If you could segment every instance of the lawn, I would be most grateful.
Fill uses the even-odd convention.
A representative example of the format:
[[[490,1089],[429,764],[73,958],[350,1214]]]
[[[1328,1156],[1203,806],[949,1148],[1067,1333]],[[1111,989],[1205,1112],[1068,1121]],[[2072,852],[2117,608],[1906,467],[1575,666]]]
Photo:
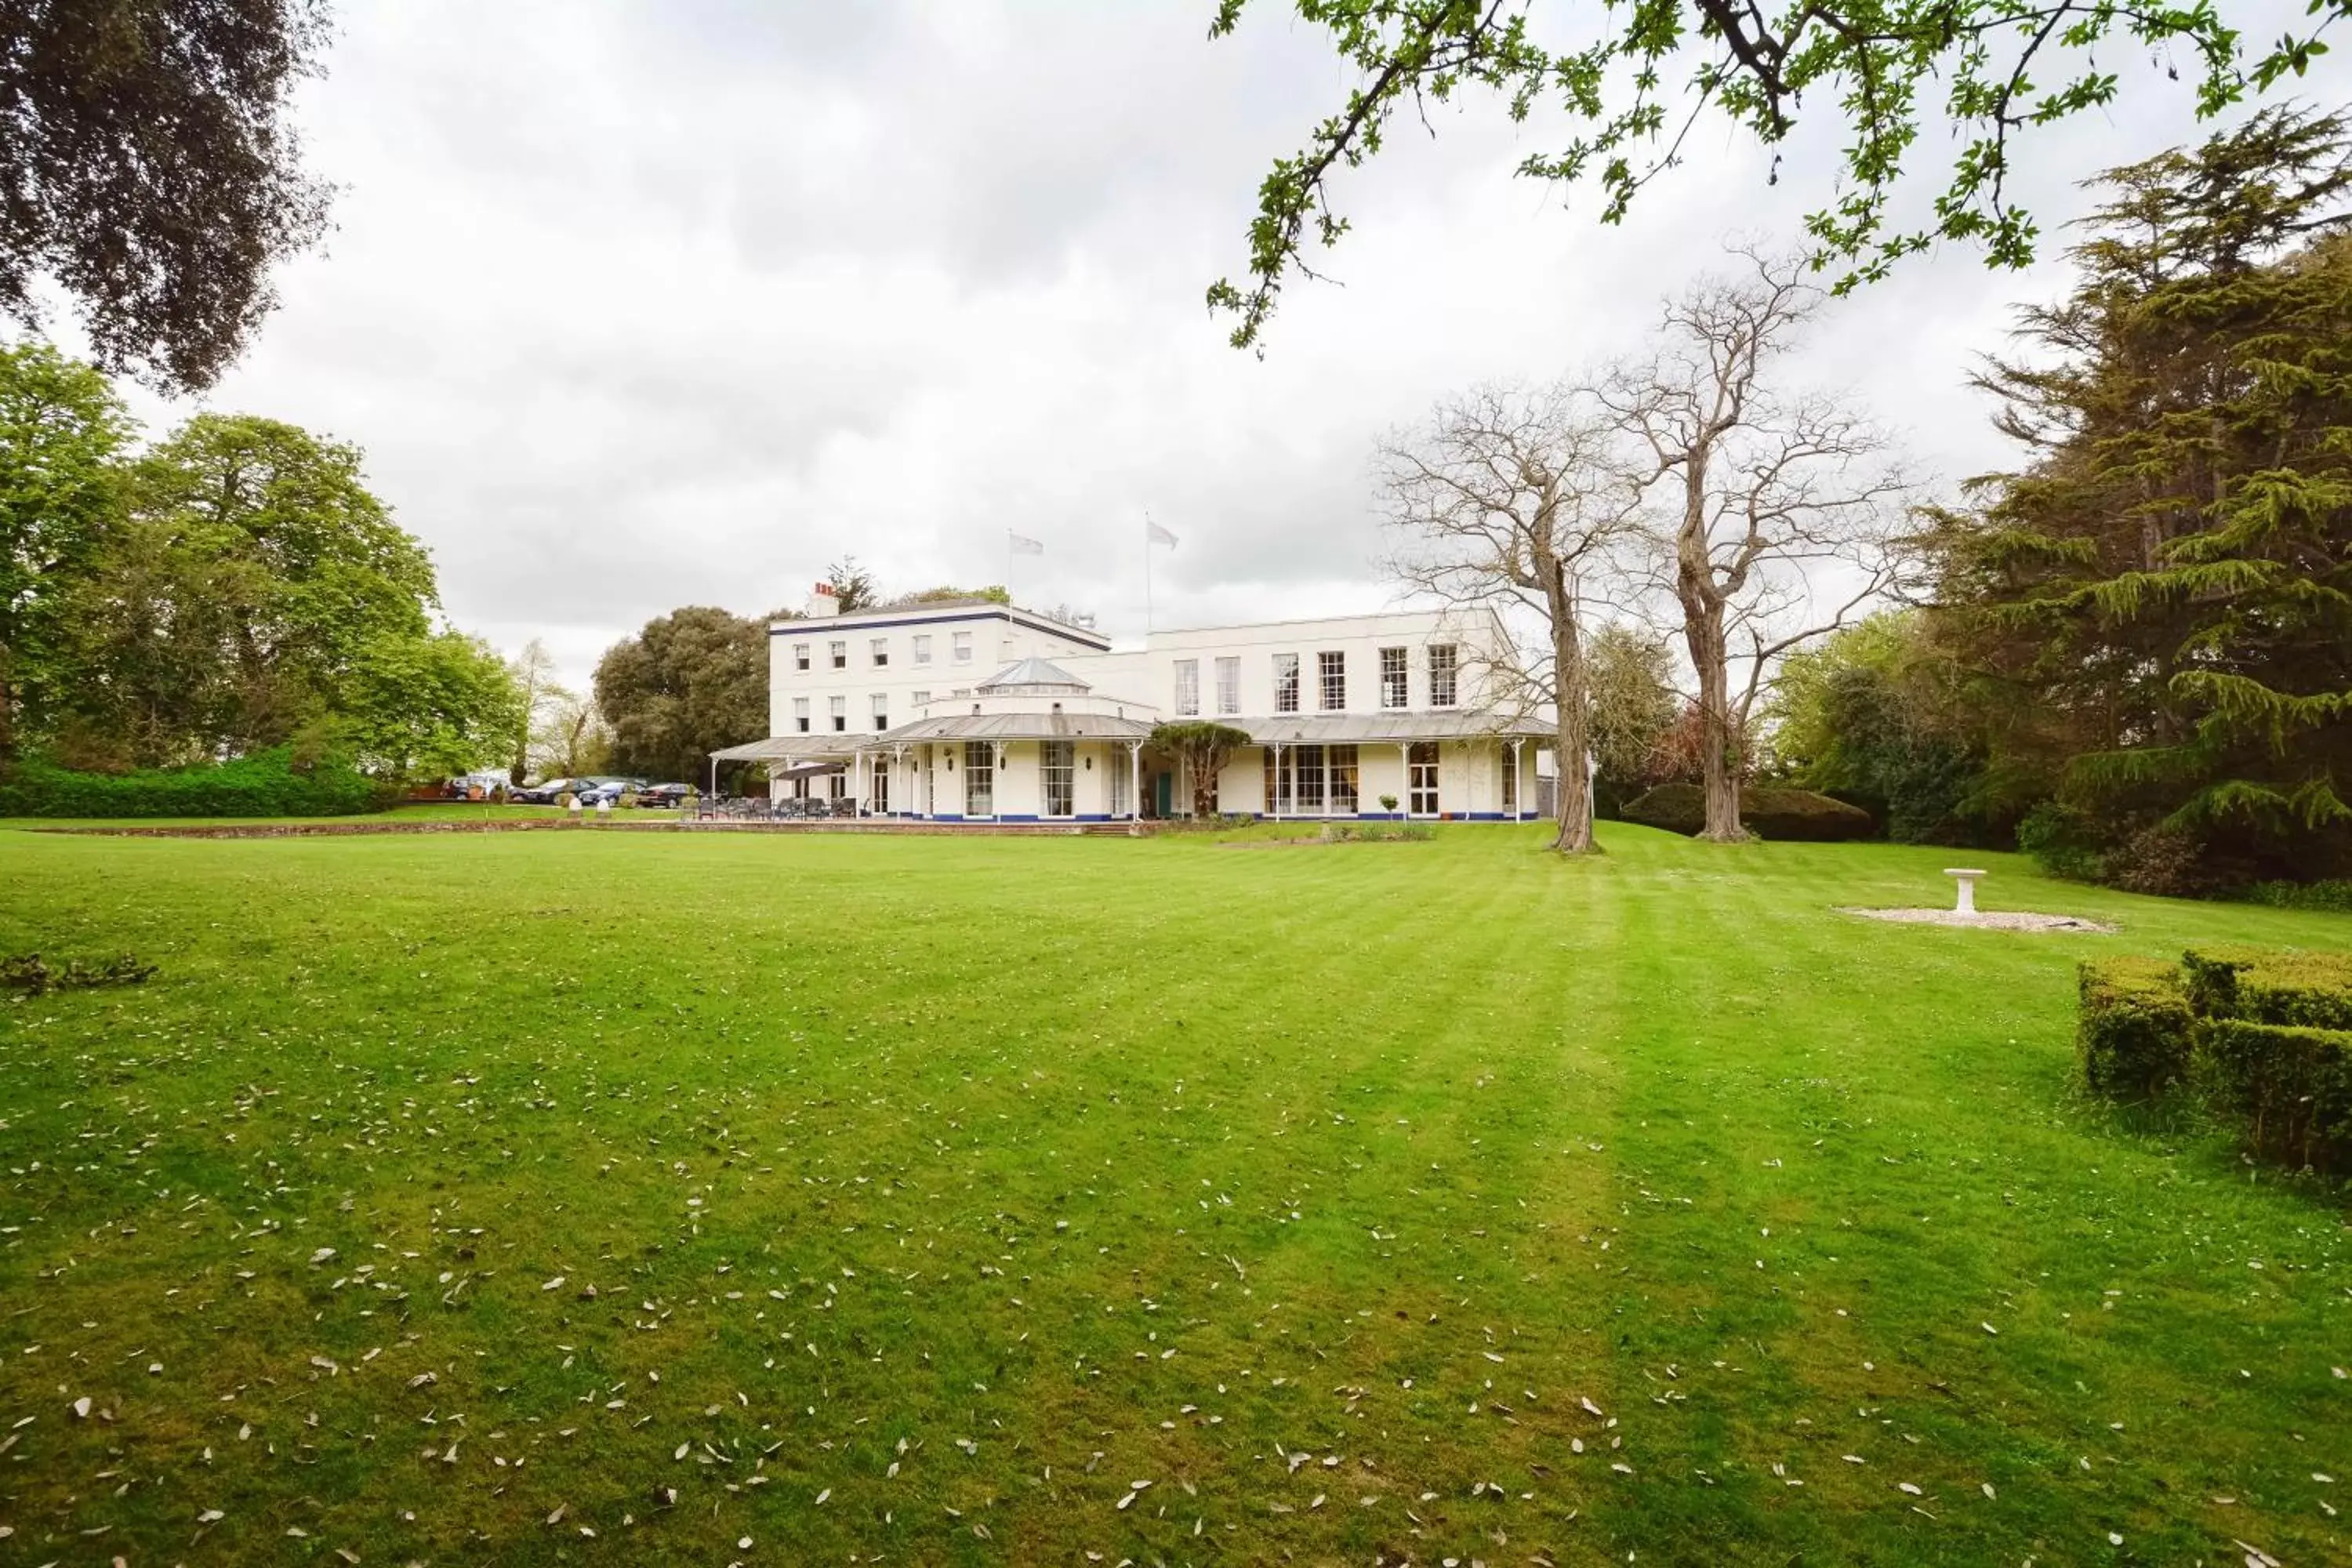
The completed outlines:
[[[151,984],[0,1004],[0,1528],[1,1563],[2238,1563],[2248,1542],[2294,1568],[2351,1558],[2352,1255],[2342,1194],[2243,1164],[2224,1137],[2110,1112],[2070,1090],[2072,970],[2079,956],[2223,939],[2352,948],[2352,918],[2132,898],[2044,881],[1998,856],[1981,901],[2110,919],[2119,936],[2033,936],[1864,923],[1832,906],[1948,901],[1947,851],[1876,847],[1707,847],[1620,826],[1590,865],[1546,857],[1537,828],[1449,828],[1430,843],[1253,847],[1209,841],[573,834],[158,842],[0,832],[0,952],[157,962]]]

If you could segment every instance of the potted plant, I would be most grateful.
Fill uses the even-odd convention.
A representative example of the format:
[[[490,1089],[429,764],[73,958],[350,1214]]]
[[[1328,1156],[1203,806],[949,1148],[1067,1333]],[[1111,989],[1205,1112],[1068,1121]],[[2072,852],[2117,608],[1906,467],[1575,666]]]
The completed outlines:
[[[1384,813],[1392,816],[1397,812],[1398,797],[1391,794],[1383,794],[1377,798]]]

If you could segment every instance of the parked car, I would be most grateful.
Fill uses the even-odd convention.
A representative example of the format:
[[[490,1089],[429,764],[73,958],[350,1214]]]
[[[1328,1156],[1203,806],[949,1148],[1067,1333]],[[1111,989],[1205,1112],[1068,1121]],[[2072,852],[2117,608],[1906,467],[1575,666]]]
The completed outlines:
[[[693,786],[677,783],[660,783],[645,785],[638,792],[638,805],[647,807],[675,807],[680,805],[684,797]]]
[[[500,772],[478,772],[450,778],[444,783],[443,793],[446,798],[457,800],[489,798],[493,792],[508,785],[508,775]]]
[[[533,784],[511,790],[509,800],[521,804],[553,805],[561,794],[583,786],[587,781],[557,776]]]
[[[621,795],[636,792],[644,788],[644,781],[627,777],[598,776],[576,781],[581,786],[576,792],[583,808],[593,809],[605,801],[618,802]]]

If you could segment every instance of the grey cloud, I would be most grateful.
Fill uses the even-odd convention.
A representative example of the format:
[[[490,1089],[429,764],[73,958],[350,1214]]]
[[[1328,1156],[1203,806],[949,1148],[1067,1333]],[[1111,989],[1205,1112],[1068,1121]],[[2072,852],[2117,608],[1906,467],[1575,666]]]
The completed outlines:
[[[1153,562],[1160,623],[1342,610],[1388,603],[1368,476],[1372,443],[1449,390],[1486,378],[1542,379],[1635,347],[1661,296],[1717,260],[1727,230],[1784,237],[1826,195],[1833,127],[1809,123],[1776,185],[1744,141],[1708,130],[1617,229],[1595,224],[1591,196],[1513,179],[1518,157],[1557,139],[1557,124],[1513,125],[1490,104],[1436,109],[1434,141],[1402,124],[1382,158],[1339,187],[1357,227],[1330,266],[1345,286],[1293,285],[1262,361],[1231,352],[1201,302],[1206,282],[1238,267],[1256,182],[1347,87],[1316,28],[1253,8],[1238,38],[1207,42],[1208,4],[663,5],[350,0],[329,75],[304,100],[313,163],[345,188],[329,251],[289,267],[261,344],[209,401],[322,427],[368,448],[373,482],[436,552],[451,615],[510,647],[541,631],[578,679],[608,640],[682,603],[718,603],[749,614],[795,602],[829,559],[852,549],[901,585],[1003,578],[1006,528],[1045,540],[1049,553],[1013,563],[1023,597],[1097,608],[1116,633],[1142,628],[1142,512],[1184,540]],[[1924,258],[1825,315],[1801,370],[1864,399],[1909,433],[1924,465],[1953,477],[2003,458],[1965,381],[1972,354],[1998,343],[2011,302],[2063,287],[2059,263],[2001,278],[1959,253]],[[2049,217],[2081,207],[2073,180],[2197,133],[2181,94],[2158,82],[2116,113],[2038,138],[2021,193]],[[2352,80],[2332,65],[2315,96]]]

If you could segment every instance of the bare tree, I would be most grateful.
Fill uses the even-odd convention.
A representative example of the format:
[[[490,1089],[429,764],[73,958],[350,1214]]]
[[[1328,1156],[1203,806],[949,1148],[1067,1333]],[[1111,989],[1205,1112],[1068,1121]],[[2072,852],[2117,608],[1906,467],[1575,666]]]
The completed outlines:
[[[1402,581],[1449,605],[1531,610],[1546,633],[1540,656],[1496,672],[1528,709],[1548,702],[1554,710],[1559,850],[1593,853],[1585,630],[1597,589],[1616,572],[1619,552],[1634,534],[1639,491],[1612,456],[1616,432],[1607,412],[1586,390],[1564,382],[1538,389],[1485,387],[1440,405],[1426,426],[1390,439],[1378,461],[1389,522],[1398,539],[1390,567]]]
[[[510,784],[522,785],[529,776],[535,738],[557,706],[572,700],[572,694],[555,680],[556,665],[540,638],[532,637],[509,664],[521,697],[520,720],[516,731],[508,772]]]
[[[1656,355],[1614,372],[1598,395],[1628,439],[1634,480],[1645,496],[1659,587],[1677,602],[1686,653],[1696,682],[1707,839],[1741,839],[1737,750],[1759,691],[1780,656],[1844,624],[1892,584],[1891,531],[1903,512],[1908,482],[1887,462],[1888,438],[1835,397],[1780,390],[1771,374],[1822,298],[1800,279],[1801,262],[1742,252],[1750,270],[1740,277],[1705,279],[1666,306]]]
[[[533,729],[530,745],[531,757],[541,776],[574,778],[598,772],[608,765],[613,743],[612,731],[592,699],[557,688],[551,701],[543,705]]]

